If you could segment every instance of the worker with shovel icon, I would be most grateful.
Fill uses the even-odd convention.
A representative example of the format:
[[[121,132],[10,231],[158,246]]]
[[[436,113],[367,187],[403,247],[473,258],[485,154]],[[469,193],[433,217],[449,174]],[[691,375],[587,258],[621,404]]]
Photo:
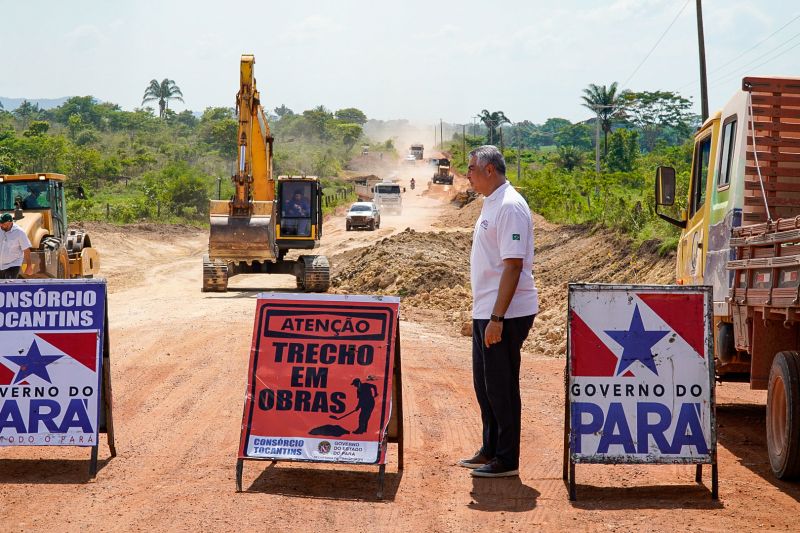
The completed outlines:
[[[366,432],[368,423],[375,406],[375,399],[378,395],[377,387],[371,383],[362,382],[359,378],[355,378],[350,385],[356,386],[356,392],[358,400],[357,406],[351,411],[341,416],[330,415],[330,417],[336,420],[340,420],[358,411],[359,411],[359,424],[356,430],[351,433],[356,434],[362,434]]]

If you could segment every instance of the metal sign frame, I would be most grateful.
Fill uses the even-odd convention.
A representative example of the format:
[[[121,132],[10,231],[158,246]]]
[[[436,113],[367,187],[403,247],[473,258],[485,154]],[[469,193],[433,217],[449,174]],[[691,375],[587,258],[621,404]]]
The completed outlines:
[[[403,470],[403,414],[401,357],[399,319],[399,299],[394,297],[349,295],[287,294],[266,293],[259,295],[249,369],[248,388],[244,409],[239,454],[236,464],[236,490],[241,493],[244,461],[270,461],[274,466],[278,461],[293,462],[363,465],[376,464],[379,468],[377,497],[382,499],[385,479],[387,443],[398,443],[398,470]],[[386,353],[388,367],[390,360],[392,365],[391,390],[387,390],[384,402],[389,404],[380,411],[386,413],[385,424],[381,421],[381,437],[378,443],[378,458],[374,461],[354,461],[321,459],[312,457],[295,458],[290,456],[254,456],[247,453],[253,417],[256,375],[258,369],[257,358],[261,350],[261,337],[267,338],[262,328],[270,319],[267,315],[261,316],[269,304],[264,302],[275,301],[279,310],[288,305],[285,301],[292,301],[292,316],[308,314],[303,308],[304,301],[312,308],[325,308],[331,313],[342,314],[341,309],[348,307],[368,313],[371,308],[377,311],[387,311],[386,304],[393,305],[387,325],[394,328],[391,333],[384,333],[388,339],[393,339],[393,345],[387,348],[392,351]],[[299,334],[298,339],[319,340],[312,334]],[[350,415],[352,411],[340,417],[330,415],[335,421]],[[290,334],[277,334],[282,338],[292,339]],[[282,438],[303,438],[286,436]]]
[[[713,335],[713,309],[712,286],[642,285],[569,283],[568,288],[567,349],[564,380],[564,394],[563,479],[567,483],[570,501],[576,500],[575,467],[576,463],[609,464],[696,464],[695,482],[702,483],[702,464],[711,464],[711,497],[716,500],[718,495],[717,437]],[[573,403],[571,386],[574,380],[573,355],[574,344],[573,333],[575,316],[574,305],[578,293],[593,293],[602,306],[602,298],[611,298],[611,293],[617,293],[628,298],[628,306],[633,300],[630,294],[657,295],[671,293],[676,295],[691,294],[702,295],[703,302],[704,337],[702,341],[703,357],[708,370],[708,408],[709,440],[708,453],[689,455],[674,454],[670,455],[661,455],[654,453],[596,454],[590,455],[576,452],[574,430],[572,417]],[[634,330],[633,318],[627,336],[640,333]],[[642,326],[642,334],[654,333]],[[655,344],[646,350],[654,357],[658,355],[649,351]],[[627,379],[637,379],[631,372]],[[636,306],[634,316],[640,312]],[[639,325],[643,322],[638,314]],[[621,372],[622,357],[619,363]],[[675,384],[673,372],[673,389]],[[651,364],[656,365],[654,358]]]
[[[0,284],[0,289],[22,287],[35,291],[50,287],[57,287],[67,285],[74,286],[78,285],[99,287],[98,294],[102,301],[102,317],[95,320],[95,324],[99,321],[101,339],[99,348],[97,373],[98,377],[97,422],[94,444],[90,446],[89,472],[90,478],[95,478],[98,470],[99,440],[99,434],[106,433],[111,458],[116,456],[113,425],[111,375],[110,368],[110,351],[107,286],[105,279],[100,278],[88,279],[36,279],[3,280]],[[37,326],[26,326],[21,331],[40,331]],[[37,306],[35,310],[40,311],[49,309],[50,303],[43,306]],[[45,444],[52,446],[74,446],[74,444]],[[45,330],[53,328],[45,326]]]

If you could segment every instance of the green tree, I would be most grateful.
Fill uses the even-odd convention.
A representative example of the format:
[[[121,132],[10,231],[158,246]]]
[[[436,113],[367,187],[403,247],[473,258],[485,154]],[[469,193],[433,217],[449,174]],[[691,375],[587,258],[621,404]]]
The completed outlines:
[[[0,174],[13,174],[17,173],[17,169],[19,166],[19,161],[14,156],[11,150],[7,147],[0,144]]]
[[[685,139],[691,134],[694,115],[690,112],[691,101],[674,92],[668,91],[643,91],[626,93],[624,96],[626,104],[626,114],[629,121],[642,130],[643,136],[643,145],[646,151],[651,151],[655,148],[658,135],[667,128],[677,129]]]
[[[151,200],[165,205],[176,215],[188,214],[193,215],[203,214],[207,211],[208,199],[207,183],[212,179],[203,175],[200,171],[184,162],[176,162],[168,165],[159,171],[148,172],[143,179],[143,189],[146,196]]]
[[[296,114],[289,108],[283,104],[279,107],[274,108],[276,115],[281,119],[288,116],[290,117]]]
[[[74,140],[79,132],[83,129],[83,120],[80,114],[74,113],[68,117],[67,121],[67,125],[70,137],[70,138]]]
[[[237,149],[237,143],[238,121],[233,118],[233,112],[230,108],[216,107],[212,107],[205,110],[199,122],[199,129],[200,139],[219,153],[224,158],[229,160],[236,157]]]
[[[604,155],[608,150],[608,135],[612,130],[612,122],[622,116],[622,107],[625,102],[624,93],[617,93],[618,85],[615,81],[609,87],[590,84],[584,91],[582,98],[584,102],[582,105],[591,110],[600,119],[600,125],[604,135]]]
[[[41,113],[38,104],[33,104],[27,100],[23,100],[23,102],[12,112],[16,118],[20,120],[22,125],[22,130],[27,129],[29,122],[34,119]]]
[[[497,133],[497,128],[504,123],[511,123],[511,121],[505,116],[503,111],[490,112],[484,108],[478,116],[481,121],[485,124],[488,130],[487,137],[487,144],[494,144],[498,138]]]
[[[59,123],[69,126],[73,116],[79,117],[82,124],[87,125],[91,125],[97,128],[101,128],[105,125],[101,119],[102,116],[98,106],[97,100],[91,96],[85,96],[83,97],[74,97],[70,98],[60,106],[53,111],[53,115]],[[107,105],[104,110],[107,114],[110,110]]]
[[[175,83],[175,81],[166,78],[160,83],[154,78],[146,89],[143,96],[142,105],[148,102],[157,101],[159,105],[159,118],[163,118],[170,100],[177,100],[183,102],[183,95],[181,90]]]
[[[335,118],[341,122],[363,126],[367,121],[366,115],[360,110],[356,108],[346,108],[335,111]]]
[[[633,170],[639,154],[638,132],[634,130],[619,129],[611,134],[609,144],[609,150],[606,156],[606,164],[610,172],[629,172]]]
[[[28,129],[22,135],[28,137],[35,136],[40,136],[45,135],[48,131],[50,127],[49,123],[45,121],[32,121]]]
[[[333,119],[333,114],[328,110],[324,106],[320,105],[311,110],[304,111],[302,115],[310,127],[310,133],[320,139],[325,140],[330,139],[330,131],[328,125]]]
[[[564,127],[557,132],[554,137],[557,146],[573,146],[582,149],[587,150],[592,148],[592,134],[591,127],[586,124],[571,124]]]
[[[338,131],[338,135],[348,151],[352,149],[361,137],[363,132],[362,127],[357,124],[348,123],[344,124],[335,125]]]
[[[585,163],[584,153],[574,146],[570,145],[561,145],[563,146],[558,146],[556,155],[555,162],[558,167],[571,172]]]

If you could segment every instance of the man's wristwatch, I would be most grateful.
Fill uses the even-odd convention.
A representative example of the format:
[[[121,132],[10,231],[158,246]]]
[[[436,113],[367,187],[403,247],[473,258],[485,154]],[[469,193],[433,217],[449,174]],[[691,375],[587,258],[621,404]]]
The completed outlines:
[[[501,322],[501,324],[504,320],[504,316],[500,316],[493,314],[491,314],[490,317],[490,321],[495,322]]]

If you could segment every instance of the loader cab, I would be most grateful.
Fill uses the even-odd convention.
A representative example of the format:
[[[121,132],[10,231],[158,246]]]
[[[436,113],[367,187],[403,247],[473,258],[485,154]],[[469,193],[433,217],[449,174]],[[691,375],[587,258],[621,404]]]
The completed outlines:
[[[279,178],[278,182],[276,200],[276,234],[278,247],[282,250],[295,249],[308,249],[316,247],[321,236],[322,222],[322,192],[319,180],[307,178]]]
[[[67,221],[64,197],[63,179],[58,179],[57,175],[45,174],[33,174],[29,175],[0,176],[0,212],[10,212],[14,214],[16,220],[24,219],[26,213],[41,213],[44,227],[53,235],[62,238],[66,235]]]

